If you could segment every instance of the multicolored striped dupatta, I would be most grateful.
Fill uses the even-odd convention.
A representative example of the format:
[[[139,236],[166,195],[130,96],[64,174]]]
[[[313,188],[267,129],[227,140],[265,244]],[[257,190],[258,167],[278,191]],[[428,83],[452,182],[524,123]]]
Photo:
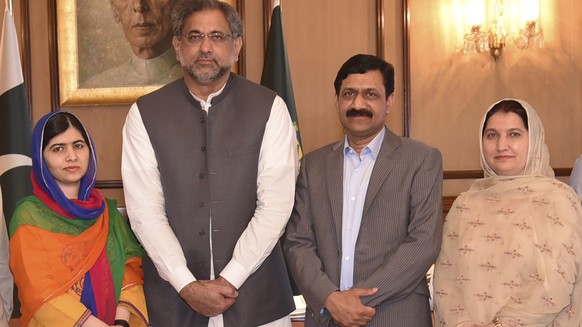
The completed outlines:
[[[38,308],[47,301],[62,294],[83,277],[84,282],[80,301],[97,317],[111,326],[114,322],[116,307],[116,293],[106,245],[109,232],[109,215],[104,197],[94,188],[97,166],[95,149],[89,134],[85,129],[90,149],[90,158],[87,171],[80,184],[78,199],[68,199],[62,191],[48,169],[43,157],[42,148],[45,125],[50,118],[64,112],[51,112],[40,119],[33,132],[33,170],[32,174],[33,194],[55,213],[43,212],[39,205],[23,206],[31,210],[20,210],[20,215],[15,214],[16,221],[10,227],[11,237],[16,238],[10,243],[15,245],[23,256],[39,257],[38,260],[15,259],[10,262],[17,282],[23,315],[22,321],[25,325]],[[123,264],[117,268],[123,276]],[[29,217],[27,213],[41,215],[38,217]]]

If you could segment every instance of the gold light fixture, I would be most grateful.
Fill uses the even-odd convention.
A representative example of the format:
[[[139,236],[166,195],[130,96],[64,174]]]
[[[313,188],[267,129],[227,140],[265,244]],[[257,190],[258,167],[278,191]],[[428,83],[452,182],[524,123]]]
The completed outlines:
[[[502,0],[497,0],[495,4],[495,11],[494,15],[488,35],[488,43],[491,55],[497,60],[501,54],[502,49],[505,47],[505,43],[506,33],[503,22],[504,9]]]
[[[464,35],[463,52],[468,53],[475,52],[480,53],[488,50],[488,35],[481,29],[484,21],[485,7],[484,1],[480,0],[465,0],[464,14],[466,25],[470,27],[470,31]]]
[[[523,50],[525,49],[538,48],[543,46],[544,40],[544,35],[542,30],[539,26],[538,20],[539,16],[539,2],[530,0],[528,1],[522,0],[520,9],[521,17],[521,26],[523,26],[514,37],[516,47]]]
[[[463,53],[469,53],[473,52],[480,53],[489,52],[496,61],[501,56],[503,48],[505,48],[507,33],[505,27],[505,10],[503,0],[496,0],[493,13],[488,30],[483,32],[483,25],[485,13],[485,0],[465,0],[464,12],[466,24],[469,28],[469,32],[464,35],[463,42]],[[512,0],[519,1],[519,6],[511,6],[512,12],[510,12],[510,19],[513,20],[519,19],[521,27],[518,32],[512,34],[515,46],[521,50],[542,47],[544,40],[543,32],[539,25],[538,19],[539,11],[539,4],[538,0]]]

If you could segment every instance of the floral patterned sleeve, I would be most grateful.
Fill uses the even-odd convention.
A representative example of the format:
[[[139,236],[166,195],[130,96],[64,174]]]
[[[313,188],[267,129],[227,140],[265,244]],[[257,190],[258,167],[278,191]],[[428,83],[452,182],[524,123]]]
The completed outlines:
[[[559,190],[551,194],[535,197],[529,207],[531,211],[533,234],[532,244],[534,248],[535,270],[529,271],[525,277],[526,282],[516,283],[516,291],[510,299],[499,311],[497,316],[504,325],[513,326],[546,326],[552,324],[559,326],[578,326],[581,315],[582,285],[581,279],[582,253],[582,212],[579,201],[574,193]]]

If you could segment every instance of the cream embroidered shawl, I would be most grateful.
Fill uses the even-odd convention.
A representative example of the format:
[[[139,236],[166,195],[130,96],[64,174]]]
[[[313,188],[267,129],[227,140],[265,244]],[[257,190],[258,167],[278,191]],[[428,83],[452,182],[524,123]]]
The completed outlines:
[[[481,150],[481,162],[486,178],[475,181],[469,191],[462,193],[455,201],[445,221],[442,248],[435,266],[434,294],[436,321],[436,326],[468,326],[489,324],[496,317],[506,326],[579,326],[581,317],[582,286],[582,210],[577,196],[569,186],[553,178],[553,171],[549,165],[549,156],[540,119],[530,105],[518,99],[528,113],[529,151],[525,174],[520,176],[498,176],[486,163]]]

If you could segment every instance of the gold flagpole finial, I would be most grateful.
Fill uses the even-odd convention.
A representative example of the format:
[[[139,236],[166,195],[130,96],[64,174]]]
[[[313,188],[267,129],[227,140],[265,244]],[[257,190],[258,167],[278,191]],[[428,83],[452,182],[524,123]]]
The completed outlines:
[[[8,9],[11,16],[13,16],[13,7],[12,0],[5,0],[5,5]]]
[[[12,15],[12,0],[4,0],[4,5],[7,9],[8,7],[8,11],[10,14],[11,17]]]

